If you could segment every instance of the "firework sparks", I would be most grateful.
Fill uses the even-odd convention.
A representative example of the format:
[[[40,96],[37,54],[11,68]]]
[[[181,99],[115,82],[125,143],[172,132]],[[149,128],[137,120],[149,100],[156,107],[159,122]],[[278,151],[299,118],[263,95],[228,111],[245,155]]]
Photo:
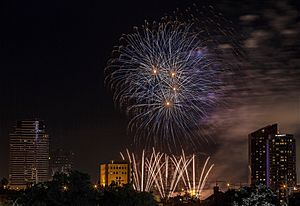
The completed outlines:
[[[202,169],[201,174],[198,181],[196,180],[196,173],[198,173],[197,171],[195,155],[192,155],[191,159],[190,159],[192,163],[192,169],[190,170],[187,168],[185,168],[185,171],[182,177],[183,181],[188,192],[193,196],[200,198],[201,195],[204,187],[206,183],[208,177],[211,171],[214,166],[214,164],[210,165],[208,169],[207,168],[208,163],[210,159],[210,157],[207,158]],[[190,173],[192,173],[192,183],[191,185],[190,177]]]
[[[132,153],[131,154],[127,148],[126,151],[126,156],[122,153],[120,153],[123,160],[127,160],[132,165],[133,173],[133,188],[137,190],[142,192],[144,191],[148,192],[152,189],[153,185],[154,182],[159,169],[161,169],[159,163],[164,154],[162,153],[156,153],[154,149],[150,157],[145,157],[145,150],[142,151],[142,155],[137,157],[140,158],[137,160],[136,154]]]
[[[106,80],[111,87],[114,93],[114,100],[119,103],[121,108],[126,110],[130,118],[129,127],[130,131],[136,131],[136,138],[142,138],[146,136],[147,142],[156,145],[161,145],[166,143],[181,144],[181,139],[176,137],[187,137],[192,134],[192,130],[196,127],[200,120],[206,117],[209,109],[216,104],[218,93],[216,88],[220,83],[216,74],[219,72],[217,64],[207,50],[205,43],[196,33],[192,32],[192,24],[182,24],[178,22],[159,23],[158,28],[150,28],[146,26],[132,34],[122,37],[126,44],[118,49],[118,56],[111,60],[106,70],[107,74]]]
[[[200,198],[200,196],[206,183],[208,177],[214,165],[212,164],[207,170],[207,166],[210,158],[207,158],[203,167],[200,173],[197,169],[195,161],[195,155],[188,157],[185,154],[183,150],[181,156],[169,155],[157,152],[153,149],[150,155],[146,155],[145,150],[142,151],[141,156],[137,156],[136,154],[132,153],[131,154],[127,148],[126,155],[121,154],[122,159],[129,161],[132,166],[133,170],[133,185],[134,189],[141,191],[145,191],[149,192],[155,190],[156,190],[162,199],[167,199],[173,196],[178,190],[178,184],[182,181],[188,193],[193,197]],[[196,177],[199,177],[198,181],[197,182]],[[190,173],[192,174],[190,179]]]
[[[136,27],[133,33],[121,36],[120,46],[116,46],[105,70],[105,82],[112,89],[114,102],[120,106],[121,110],[126,112],[129,118],[128,129],[134,133],[135,142],[149,148],[154,147],[162,149],[167,149],[172,153],[174,149],[178,151],[185,145],[198,145],[207,140],[206,136],[201,134],[201,122],[205,122],[215,108],[222,104],[222,97],[224,96],[226,73],[233,69],[232,64],[236,64],[232,56],[228,57],[229,53],[237,53],[236,44],[232,39],[232,30],[227,34],[226,30],[218,21],[214,22],[214,17],[224,21],[221,15],[215,15],[213,9],[209,8],[208,16],[197,10],[197,14],[203,14],[199,19],[189,13],[185,15],[179,14],[174,18],[165,16],[160,22],[146,23],[140,28]]]

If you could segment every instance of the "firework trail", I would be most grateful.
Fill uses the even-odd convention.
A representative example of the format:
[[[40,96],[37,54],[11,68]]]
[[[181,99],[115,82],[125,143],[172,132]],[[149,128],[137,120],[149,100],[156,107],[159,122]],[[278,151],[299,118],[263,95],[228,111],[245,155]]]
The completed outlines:
[[[141,192],[147,192],[151,191],[154,182],[156,177],[157,172],[160,168],[159,163],[164,154],[162,153],[156,153],[154,149],[150,157],[145,157],[145,150],[142,151],[142,153],[141,157],[133,153],[130,153],[128,149],[126,149],[126,156],[122,153],[120,153],[121,156],[123,160],[127,160],[131,164],[133,172],[132,175],[133,188]]]
[[[158,164],[157,173],[154,180],[155,186],[157,189],[162,199],[167,199],[172,196],[177,189],[178,184],[180,181],[185,170],[189,164],[191,160],[184,161],[183,157],[177,157],[173,155],[171,156],[164,154],[164,156]]]
[[[207,168],[208,163],[210,158],[207,158],[201,172],[197,168],[195,162],[195,155],[187,157],[182,149],[182,154],[178,156],[163,154],[165,153],[156,152],[153,147],[152,153],[147,155],[144,149],[140,156],[134,153],[130,153],[128,149],[126,150],[126,154],[120,153],[123,160],[129,161],[132,167],[133,173],[132,172],[133,180],[133,189],[143,192],[144,191],[148,192],[156,190],[162,199],[167,199],[173,196],[178,191],[178,185],[183,182],[183,184],[189,194],[194,197],[199,198],[206,183],[208,177],[214,165],[210,165],[208,169]],[[198,177],[198,180],[195,178]]]
[[[200,130],[200,122],[208,117],[213,109],[218,105],[223,94],[222,85],[222,76],[227,67],[217,51],[219,45],[210,39],[207,29],[199,30],[197,25],[192,22],[184,22],[178,19],[172,20],[166,18],[157,23],[146,23],[140,28],[136,28],[134,33],[122,36],[120,45],[113,52],[113,56],[109,61],[105,71],[106,77],[105,82],[113,92],[113,99],[127,114],[130,119],[128,127],[135,135],[135,142],[139,144],[161,148],[167,147],[171,152],[173,148],[181,149],[181,145],[188,144],[195,145],[206,139],[201,138],[194,132]]]
[[[205,185],[208,177],[211,171],[214,166],[214,164],[210,165],[207,170],[207,166],[210,159],[210,157],[207,158],[202,168],[200,176],[198,174],[198,182],[196,178],[197,177],[196,173],[198,173],[198,171],[196,165],[196,156],[194,154],[190,159],[190,160],[192,163],[192,167],[190,168],[185,168],[185,170],[182,176],[182,179],[184,183],[185,187],[188,192],[192,196],[199,198],[200,198]],[[184,151],[182,157],[185,157]]]

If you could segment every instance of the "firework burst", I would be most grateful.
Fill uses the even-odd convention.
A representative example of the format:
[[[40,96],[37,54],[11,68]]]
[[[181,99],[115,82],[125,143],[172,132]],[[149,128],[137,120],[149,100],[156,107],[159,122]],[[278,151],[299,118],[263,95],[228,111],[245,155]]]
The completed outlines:
[[[195,25],[190,22],[186,23],[178,20],[168,20],[164,19],[159,23],[154,23],[150,24],[146,22],[141,28],[136,28],[134,33],[122,36],[121,41],[121,46],[117,47],[113,52],[113,57],[108,63],[106,70],[106,83],[112,89],[114,101],[126,112],[130,119],[128,126],[129,130],[135,133],[135,142],[164,149],[167,146],[169,150],[179,145],[190,143],[194,145],[202,138],[194,138],[195,132],[200,130],[199,126],[201,121],[208,117],[213,108],[218,104],[222,93],[222,73],[226,70],[219,57],[215,51],[217,46],[204,35],[204,30],[199,31]]]

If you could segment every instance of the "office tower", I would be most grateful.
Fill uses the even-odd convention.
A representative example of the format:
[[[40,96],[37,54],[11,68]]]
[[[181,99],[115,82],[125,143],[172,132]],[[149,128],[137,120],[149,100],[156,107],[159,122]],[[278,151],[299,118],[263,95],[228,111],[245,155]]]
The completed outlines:
[[[50,160],[50,175],[52,176],[57,172],[62,173],[66,173],[66,175],[69,171],[73,170],[74,162],[74,153],[71,151],[66,151],[62,149],[58,149],[52,152],[51,151]]]
[[[103,186],[108,186],[113,183],[119,186],[122,186],[123,184],[127,184],[131,182],[131,170],[130,165],[128,162],[122,161],[114,162],[116,161],[111,161],[111,163],[103,164],[100,165],[100,185]]]
[[[278,196],[280,200],[284,200],[290,192],[296,185],[296,144],[294,136],[290,134],[280,134],[278,130],[277,123],[273,125],[267,126],[249,134],[248,138],[249,142],[249,160],[250,176],[251,184],[264,184],[271,188]]]
[[[10,155],[9,168],[9,185],[11,189],[23,189],[35,183],[43,182],[48,181],[49,177],[49,137],[45,129],[45,125],[43,121],[39,120],[20,120],[22,121],[17,121],[12,132],[10,133],[9,148]]]

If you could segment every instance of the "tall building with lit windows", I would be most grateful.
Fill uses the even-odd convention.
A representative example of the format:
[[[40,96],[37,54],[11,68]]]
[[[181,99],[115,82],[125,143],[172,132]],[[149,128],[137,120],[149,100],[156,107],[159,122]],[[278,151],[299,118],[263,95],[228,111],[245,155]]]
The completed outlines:
[[[131,183],[131,168],[130,163],[129,163],[125,161],[112,161],[109,163],[100,165],[100,185],[103,186],[108,186],[112,184],[113,183],[119,186],[123,186],[125,184]]]
[[[249,162],[250,176],[249,178],[251,185],[258,184],[264,184],[272,189],[278,195],[279,199],[284,200],[291,191],[296,185],[296,144],[294,136],[290,134],[280,134],[278,128],[277,124],[272,124],[274,125],[267,126],[249,134],[248,138],[249,142]]]
[[[17,122],[9,136],[9,151],[10,155],[9,166],[9,185],[11,189],[23,189],[32,184],[47,181],[49,180],[49,137],[45,129],[45,125],[43,121],[39,120],[22,120]]]

